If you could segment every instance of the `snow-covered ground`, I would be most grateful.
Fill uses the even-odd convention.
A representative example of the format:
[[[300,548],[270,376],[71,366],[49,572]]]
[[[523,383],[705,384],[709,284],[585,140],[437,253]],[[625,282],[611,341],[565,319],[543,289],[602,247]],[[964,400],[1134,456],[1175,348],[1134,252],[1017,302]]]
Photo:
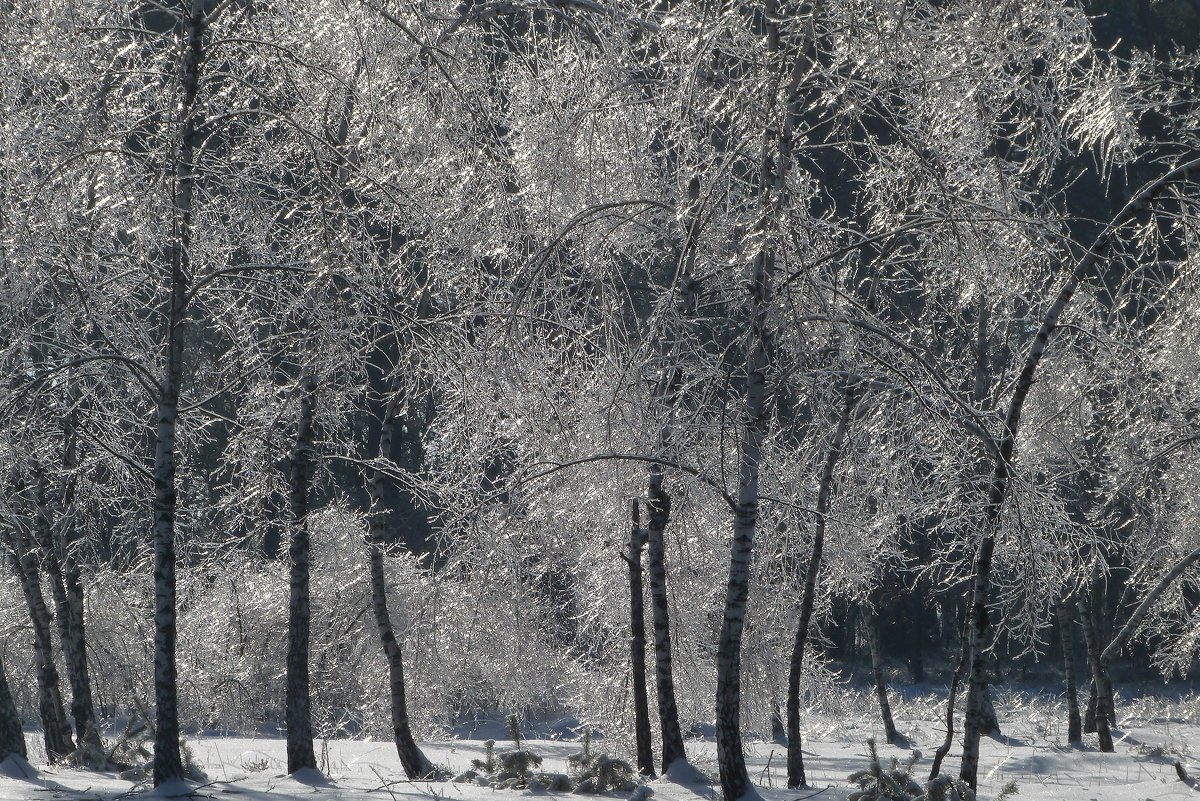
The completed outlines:
[[[1012,696],[999,706],[1005,737],[985,740],[980,772],[981,798],[993,798],[1010,779],[1020,787],[1018,799],[1134,801],[1197,797],[1197,791],[1178,780],[1173,765],[1177,759],[1193,774],[1200,774],[1200,703],[1195,698],[1175,701],[1148,699],[1125,704],[1122,713],[1128,727],[1113,734],[1118,740],[1116,754],[1099,754],[1092,734],[1083,749],[1066,747],[1061,708],[1044,701]],[[339,740],[318,741],[318,759],[327,776],[286,777],[284,741],[273,738],[193,736],[187,742],[212,782],[190,788],[191,797],[253,801],[367,801],[503,801],[503,797],[529,796],[528,791],[502,791],[465,784],[405,781],[390,741]],[[881,734],[871,721],[857,712],[849,715],[812,715],[804,745],[810,789],[788,791],[784,786],[782,746],[755,740],[747,744],[751,774],[767,801],[819,798],[823,801],[842,801],[854,788],[847,784],[846,775],[868,765],[866,740]],[[0,778],[0,801],[57,800],[110,801],[131,795],[134,785],[113,775],[36,764],[32,775],[19,775],[21,766],[8,761]],[[935,698],[897,704],[898,726],[924,754],[913,774],[926,779],[932,753],[941,739]],[[484,753],[481,740],[465,739],[424,744],[427,755],[436,763],[460,773]],[[720,790],[709,784],[661,779],[652,783],[655,801],[716,801]],[[526,739],[525,746],[544,757],[544,770],[567,772],[567,758],[580,749],[579,742]],[[690,759],[701,772],[716,777],[715,746],[710,740],[692,740],[688,745]],[[912,750],[880,746],[882,756],[907,758]],[[37,734],[29,734],[32,755],[41,752]],[[954,753],[946,762],[947,771],[958,770]],[[593,750],[603,750],[603,740],[595,740]]]

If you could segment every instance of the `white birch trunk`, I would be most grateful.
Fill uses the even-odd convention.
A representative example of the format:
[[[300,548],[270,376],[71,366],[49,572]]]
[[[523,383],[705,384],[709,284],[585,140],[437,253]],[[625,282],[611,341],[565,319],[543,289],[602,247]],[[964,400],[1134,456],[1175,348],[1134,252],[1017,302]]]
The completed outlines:
[[[176,431],[183,370],[184,343],[191,272],[190,244],[199,120],[195,107],[204,52],[203,37],[207,22],[202,0],[190,0],[184,20],[184,39],[180,68],[182,94],[178,110],[180,132],[177,145],[172,206],[173,216],[166,268],[169,272],[169,297],[165,311],[164,361],[157,399],[153,476],[154,628],[155,743],[152,780],[156,786],[183,777],[183,767],[180,752],[176,652],[177,635],[175,522],[177,501],[176,484]]]
[[[316,405],[316,384],[312,376],[303,376],[299,388],[299,407],[294,451],[290,454],[289,501],[291,516],[289,551],[290,578],[285,714],[287,737],[286,751],[289,774],[300,770],[316,768],[311,717],[311,699],[309,666],[311,621],[310,585],[311,553],[308,519],[309,511],[309,489],[312,481],[314,424]]]
[[[632,502],[632,524],[624,558],[628,567],[630,594],[630,665],[635,724],[635,749],[639,774],[653,778],[655,774],[654,767],[646,681],[646,637],[642,573],[642,550],[644,541],[648,538],[647,530],[641,527],[638,500]]]
[[[42,593],[38,564],[29,538],[15,531],[10,534],[9,542],[13,555],[13,563],[25,600],[34,638],[33,643],[38,691],[39,712],[43,725],[43,733],[48,761],[54,763],[69,756],[74,750],[71,731],[65,711],[53,648],[52,621]]]

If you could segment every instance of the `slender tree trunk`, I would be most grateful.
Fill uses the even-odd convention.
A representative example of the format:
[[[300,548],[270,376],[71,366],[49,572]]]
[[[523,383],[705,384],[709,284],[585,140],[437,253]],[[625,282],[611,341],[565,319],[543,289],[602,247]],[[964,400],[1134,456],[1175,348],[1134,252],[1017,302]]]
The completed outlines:
[[[1083,733],[1097,733],[1097,699],[1096,688],[1094,682],[1089,682],[1089,695],[1083,719]],[[1089,676],[1090,674],[1090,660],[1089,663]]]
[[[637,763],[639,773],[644,776],[655,777],[646,680],[646,636],[641,557],[643,542],[647,538],[646,530],[641,527],[638,503],[635,499],[632,505],[632,524],[626,552],[623,556],[628,566],[630,591],[630,661],[631,665]]]
[[[2,660],[0,660],[0,763],[12,753],[24,758],[28,757],[23,731],[21,719],[13,700]]]
[[[724,801],[736,801],[751,792],[752,787],[746,765],[740,732],[741,644],[747,610],[753,546],[758,518],[760,458],[769,423],[768,394],[766,382],[767,357],[764,343],[756,340],[748,359],[743,433],[739,459],[738,484],[724,613],[719,638],[717,663],[716,729],[718,762]]]
[[[86,752],[86,761],[99,767],[104,761],[104,751],[94,710],[86,653],[86,641],[84,629],[82,587],[77,566],[68,566],[69,557],[64,546],[68,537],[55,532],[46,499],[44,476],[39,475],[37,522],[46,571],[55,605],[60,644],[72,694],[71,710],[79,748]]]
[[[1075,624],[1074,617],[1070,612],[1070,606],[1065,602],[1059,602],[1058,607],[1060,637],[1063,652],[1068,714],[1068,742],[1073,745],[1082,743],[1081,719],[1077,693],[1077,683],[1074,653],[1074,641],[1072,629]]]
[[[18,532],[12,532],[10,536],[14,567],[22,589],[34,635],[33,647],[37,672],[39,711],[43,724],[43,731],[47,757],[52,764],[69,756],[74,750],[71,731],[65,711],[53,649],[52,621],[43,596],[36,556],[29,538]]]
[[[728,576],[717,660],[716,726],[718,766],[725,801],[735,801],[753,792],[746,765],[740,730],[741,643],[747,611],[753,548],[759,514],[759,476],[763,445],[769,432],[771,396],[767,381],[771,343],[769,319],[775,263],[772,240],[776,223],[786,213],[793,137],[804,97],[803,78],[807,66],[815,61],[815,36],[813,28],[814,7],[809,8],[804,18],[796,23],[806,29],[808,50],[792,59],[790,74],[781,69],[783,48],[778,3],[768,0],[764,8],[767,32],[766,52],[775,73],[767,96],[770,119],[781,124],[764,129],[758,179],[760,217],[756,233],[759,242],[749,270],[750,317],[736,495],[732,500],[734,516]],[[774,107],[783,81],[784,107],[776,112]]]
[[[945,718],[945,737],[935,752],[929,777],[930,781],[937,777],[940,773],[942,763],[953,745],[955,712],[955,707],[961,683],[966,673],[970,653],[969,630],[969,622],[964,622],[964,627],[960,637],[960,654],[958,662],[952,675],[948,693]]]
[[[1087,597],[1090,593],[1081,592],[1077,600],[1080,617],[1083,622],[1083,629],[1092,681],[1093,693],[1097,699],[1102,699],[1108,681],[1101,658],[1098,638],[1090,608],[1090,603]],[[1107,753],[1115,751],[1111,734],[1109,720],[1101,704],[1096,703],[1094,717],[1096,730],[1098,734],[1100,750]]]
[[[1011,400],[1001,436],[991,443],[994,447],[994,468],[983,518],[983,536],[977,549],[972,573],[969,645],[970,649],[967,710],[965,719],[963,756],[960,778],[976,791],[980,736],[985,727],[984,700],[988,684],[986,654],[991,645],[992,633],[988,610],[990,599],[992,563],[1003,504],[1007,495],[1022,412],[1051,336],[1080,283],[1107,251],[1115,233],[1137,217],[1156,196],[1172,185],[1186,179],[1200,169],[1200,157],[1172,169],[1137,191],[1117,214],[1084,255],[1076,263],[1044,315],[1013,387]]]
[[[1104,591],[1101,583],[1097,581],[1090,594],[1090,605],[1097,647],[1100,652],[1099,659],[1103,680],[1102,685],[1098,688],[1097,711],[1103,713],[1110,727],[1116,726],[1116,721],[1114,692],[1109,671],[1110,661],[1106,661],[1104,655],[1106,651],[1111,657],[1115,656],[1116,650],[1111,650],[1104,645],[1111,631],[1111,620],[1106,618],[1104,606]]]
[[[289,546],[290,582],[285,716],[286,720],[288,773],[316,768],[311,715],[311,695],[309,670],[311,619],[310,586],[311,554],[309,524],[309,492],[313,473],[314,423],[316,407],[316,383],[312,377],[306,375],[301,380],[295,449],[290,457],[289,503],[291,514],[291,534]]]
[[[435,773],[433,765],[418,747],[412,733],[407,708],[403,653],[394,629],[387,603],[383,548],[386,539],[387,525],[383,496],[383,473],[376,468],[370,471],[367,486],[370,502],[368,545],[369,568],[373,614],[389,669],[390,710],[395,746],[404,771],[410,779],[424,778]],[[386,407],[381,427],[379,451],[380,460],[390,460],[394,436],[397,396],[393,391]]]
[[[804,657],[815,599],[817,580],[823,554],[824,539],[837,462],[842,452],[856,398],[855,390],[843,386],[843,407],[831,442],[828,449],[819,480],[813,543],[805,575],[798,622],[790,660],[787,705],[787,784],[789,788],[806,787],[800,728],[800,689]]]
[[[1095,656],[1103,680],[1098,689],[1096,700],[1096,718],[1102,711],[1112,726],[1116,725],[1114,693],[1108,669],[1122,649],[1132,638],[1154,605],[1170,586],[1190,568],[1200,560],[1200,547],[1186,554],[1173,565],[1146,594],[1125,623],[1120,628],[1109,643],[1101,649],[1097,643],[1096,649],[1099,653]],[[1097,619],[1100,605],[1098,600],[1092,603],[1094,627],[1099,641],[1102,627]],[[1093,656],[1089,649],[1089,660]]]
[[[863,624],[871,660],[875,688],[885,733],[885,739],[888,744],[896,744],[898,736],[894,722],[888,696],[887,680],[884,669],[878,627],[878,610],[874,605],[868,609],[864,609]]]
[[[673,678],[673,664],[669,604],[665,563],[665,529],[670,517],[671,499],[664,489],[662,468],[656,465],[651,471],[647,507],[648,514],[647,539],[647,572],[650,588],[652,616],[655,640],[655,669],[657,700],[662,738],[662,773],[666,775],[674,761],[687,759],[679,722]]]
[[[195,159],[199,150],[200,121],[196,106],[204,54],[203,38],[207,22],[203,0],[190,0],[184,22],[184,42],[180,67],[182,93],[177,113],[180,129],[176,158],[172,204],[173,215],[167,261],[170,283],[166,315],[163,373],[158,390],[153,478],[155,625],[154,677],[156,710],[153,780],[155,786],[183,777],[183,767],[180,753],[176,650],[177,636],[175,519],[177,503],[176,480],[176,436],[191,269],[190,247],[195,179]]]

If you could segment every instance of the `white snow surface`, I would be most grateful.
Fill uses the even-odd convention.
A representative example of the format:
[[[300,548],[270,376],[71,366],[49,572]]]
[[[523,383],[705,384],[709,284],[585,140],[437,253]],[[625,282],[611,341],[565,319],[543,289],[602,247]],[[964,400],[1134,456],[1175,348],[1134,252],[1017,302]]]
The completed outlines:
[[[111,774],[47,765],[38,760],[40,733],[28,732],[34,771],[14,762],[0,771],[0,801],[58,800],[105,801],[137,797],[285,801],[502,801],[535,795],[582,799],[590,796],[521,791],[501,791],[469,784],[412,782],[405,779],[392,742],[357,740],[319,740],[316,747],[321,770],[288,777],[285,772],[285,744],[283,739],[194,735],[186,741],[211,780],[207,783],[174,783],[152,791]],[[993,799],[1011,779],[1019,785],[1018,800],[1140,801],[1200,797],[1200,793],[1177,779],[1173,765],[1178,759],[1192,776],[1200,776],[1200,725],[1193,717],[1143,716],[1113,735],[1118,741],[1116,754],[1099,754],[1094,735],[1087,735],[1083,748],[1066,747],[1063,728],[1051,711],[1030,706],[1000,717],[1006,737],[984,739],[980,771],[981,799]],[[878,727],[858,719],[811,720],[804,743],[809,789],[785,789],[785,748],[775,743],[750,740],[746,745],[751,775],[765,801],[843,801],[855,788],[845,782],[850,773],[868,765],[866,738],[882,739]],[[422,744],[432,761],[458,774],[483,755],[483,741],[466,739]],[[720,801],[719,786],[667,777],[650,782],[654,801]],[[901,729],[924,754],[913,774],[921,780],[927,778],[932,754],[940,741],[940,725],[932,713],[921,720],[898,720]],[[523,745],[544,757],[543,770],[567,772],[567,758],[581,749],[576,740],[523,740]],[[711,740],[689,740],[687,754],[700,775],[716,778],[715,745]],[[881,757],[906,759],[912,750],[879,745]],[[955,751],[945,761],[943,772],[954,776],[958,765]],[[607,741],[595,738],[592,751],[604,751]],[[626,792],[606,798],[629,798]],[[689,775],[673,770],[673,777]]]

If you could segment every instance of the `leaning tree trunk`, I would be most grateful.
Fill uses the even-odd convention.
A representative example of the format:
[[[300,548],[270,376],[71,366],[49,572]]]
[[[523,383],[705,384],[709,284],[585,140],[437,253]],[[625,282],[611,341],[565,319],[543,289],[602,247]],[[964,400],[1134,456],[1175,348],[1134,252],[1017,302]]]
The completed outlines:
[[[387,532],[387,523],[383,495],[383,471],[375,467],[370,472],[367,484],[370,505],[368,543],[369,570],[373,613],[389,669],[390,710],[395,746],[405,774],[411,779],[423,778],[435,773],[434,767],[418,746],[413,736],[407,708],[403,653],[392,622],[387,602],[383,549]],[[394,435],[397,397],[394,392],[385,409],[380,432],[379,457],[381,461],[390,460]]]
[[[176,436],[183,368],[183,357],[191,272],[190,248],[195,180],[195,160],[199,151],[201,122],[196,107],[203,57],[203,38],[207,22],[204,0],[190,0],[184,22],[184,38],[180,69],[182,93],[177,111],[181,128],[174,163],[174,192],[172,200],[172,228],[167,250],[167,267],[170,282],[167,306],[163,373],[158,389],[153,476],[154,622],[154,676],[156,708],[153,781],[155,787],[184,776],[180,751],[176,651],[177,636],[175,523],[177,504],[176,479]]]
[[[1200,170],[1200,157],[1171,169],[1154,181],[1139,189],[1113,218],[1082,257],[1076,262],[1042,319],[1012,390],[1011,400],[999,441],[994,442],[994,468],[984,512],[983,536],[977,549],[972,572],[970,618],[968,697],[960,778],[976,791],[979,754],[979,740],[984,727],[984,698],[988,684],[986,657],[992,634],[988,608],[990,601],[992,563],[1003,504],[1007,496],[1023,407],[1033,384],[1051,336],[1080,283],[1106,252],[1115,234],[1144,211],[1151,201],[1169,187],[1187,179]],[[1099,688],[1103,699],[1103,686]]]
[[[888,696],[887,679],[884,671],[878,625],[878,608],[873,605],[868,609],[864,610],[863,627],[869,650],[876,693],[885,733],[885,742],[893,745],[897,743],[898,735],[894,722]]]
[[[630,591],[630,651],[637,765],[640,774],[649,777],[655,777],[652,747],[646,681],[646,637],[641,556],[643,542],[647,538],[646,530],[641,527],[638,503],[635,498],[632,505],[632,524],[626,552],[623,556],[628,566]]]
[[[10,536],[14,568],[24,596],[34,636],[33,647],[37,672],[39,711],[43,724],[44,741],[48,760],[53,763],[69,756],[74,750],[71,729],[65,711],[53,649],[52,621],[43,596],[36,557],[29,539],[19,532],[13,532]]]
[[[20,717],[13,700],[2,660],[0,660],[0,762],[14,754],[26,759],[27,751]]]
[[[1059,602],[1058,607],[1060,637],[1063,652],[1068,714],[1068,744],[1082,744],[1082,732],[1080,710],[1078,700],[1074,652],[1074,641],[1072,629],[1075,624],[1074,616],[1070,614],[1070,606],[1065,602]]]
[[[1132,638],[1154,605],[1170,586],[1193,565],[1200,561],[1200,547],[1181,557],[1159,580],[1146,594],[1129,618],[1096,658],[1101,670],[1104,681],[1096,703],[1098,709],[1105,711],[1111,724],[1116,725],[1114,696],[1111,681],[1108,675],[1108,669],[1118,654]]]
[[[43,476],[39,475],[37,522],[46,571],[55,605],[60,644],[72,694],[71,710],[79,748],[86,753],[85,762],[98,766],[106,761],[95,714],[87,661],[83,614],[83,593],[78,568],[67,551],[67,542],[73,538],[55,531],[47,503]],[[68,526],[67,521],[59,521]]]
[[[929,777],[929,782],[939,776],[942,763],[953,745],[955,713],[955,708],[960,686],[965,675],[970,654],[969,636],[968,627],[970,622],[965,622],[960,638],[960,653],[958,662],[952,675],[948,693],[945,718],[945,735],[943,741],[936,750],[934,756]]]
[[[288,773],[316,768],[311,717],[311,699],[309,666],[311,619],[310,586],[311,553],[309,524],[309,490],[312,482],[316,396],[315,379],[307,375],[301,379],[299,390],[299,406],[295,447],[290,457],[289,500],[291,515],[291,534],[289,546],[290,584],[288,627],[288,648],[286,662],[286,702],[285,709]]]
[[[806,786],[800,727],[800,689],[804,657],[815,599],[818,572],[821,564],[826,526],[837,462],[842,452],[856,398],[854,390],[844,386],[843,407],[823,465],[819,481],[816,507],[814,536],[810,556],[806,570],[798,622],[790,660],[787,703],[787,787],[794,788]]]

